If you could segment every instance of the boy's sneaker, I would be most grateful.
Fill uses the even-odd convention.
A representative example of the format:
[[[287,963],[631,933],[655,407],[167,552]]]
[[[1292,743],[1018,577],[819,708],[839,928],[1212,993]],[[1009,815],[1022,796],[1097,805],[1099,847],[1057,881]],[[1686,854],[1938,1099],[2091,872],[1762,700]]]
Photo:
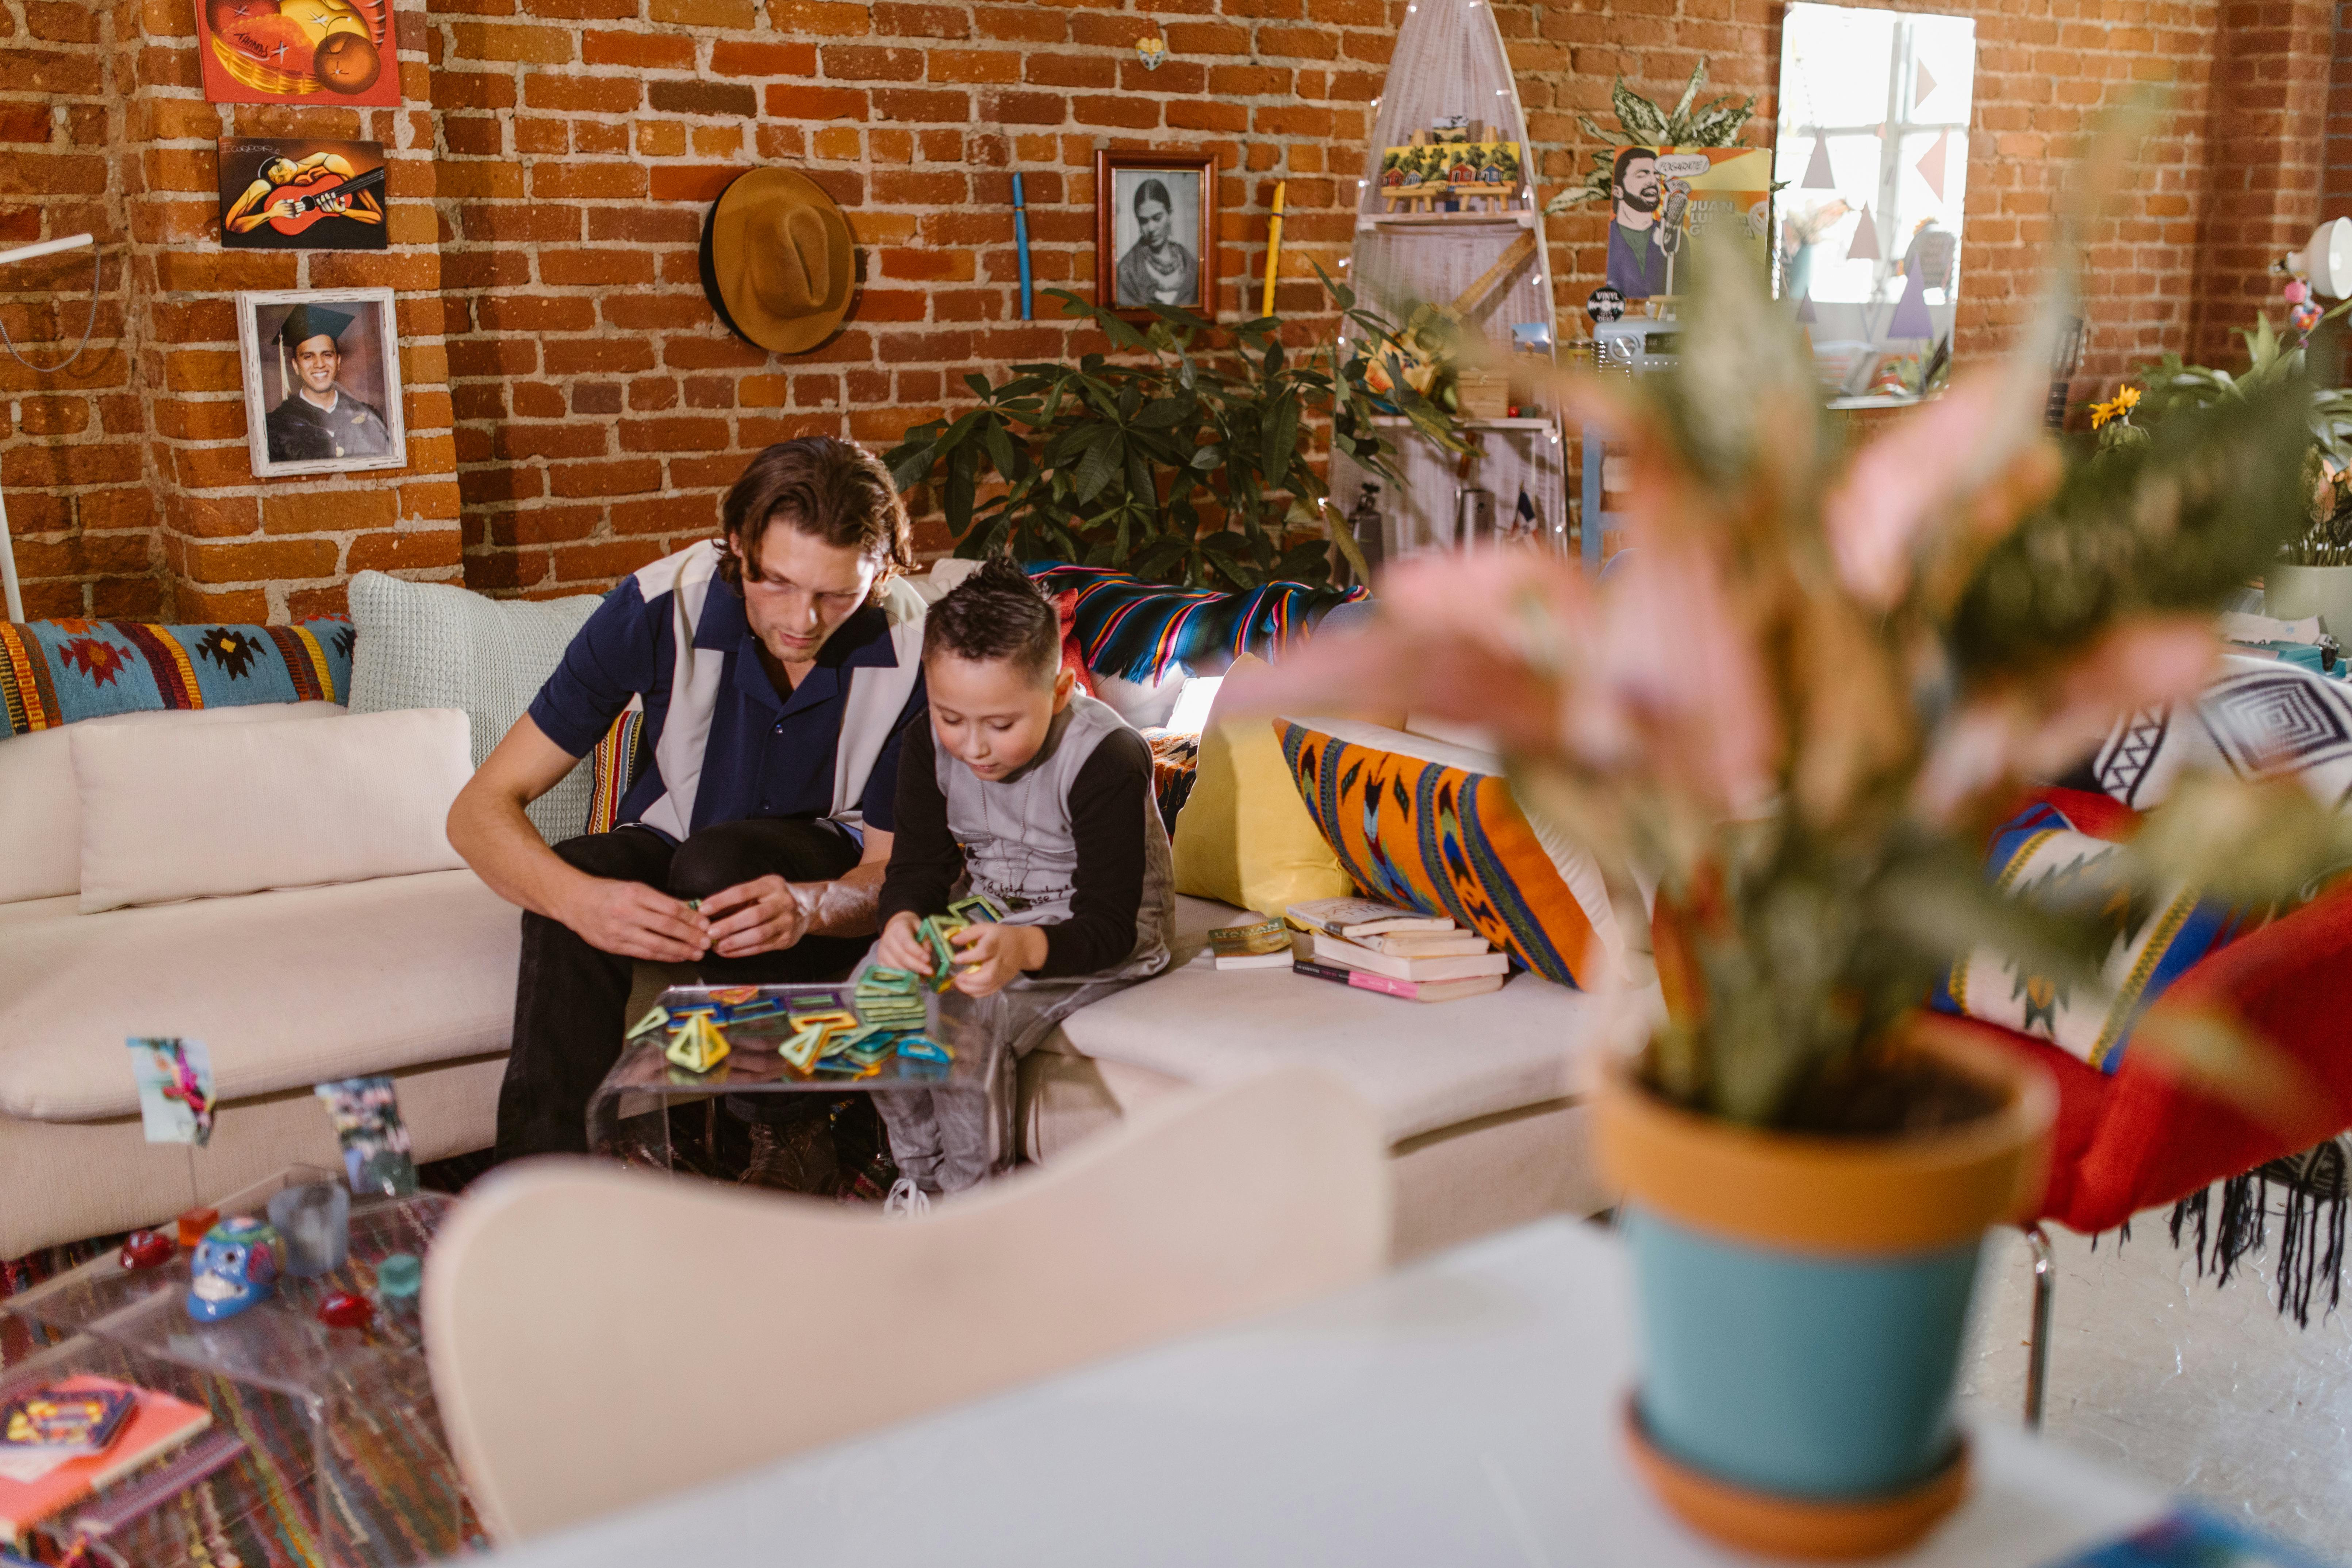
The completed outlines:
[[[883,1205],[885,1216],[913,1218],[927,1214],[930,1200],[912,1178],[901,1177],[893,1186]]]

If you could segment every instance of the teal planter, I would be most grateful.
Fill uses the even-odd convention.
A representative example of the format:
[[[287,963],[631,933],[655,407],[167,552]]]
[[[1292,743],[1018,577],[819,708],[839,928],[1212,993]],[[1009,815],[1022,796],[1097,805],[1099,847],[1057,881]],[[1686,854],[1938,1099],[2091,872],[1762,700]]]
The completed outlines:
[[[1644,1348],[1639,1409],[1652,1441],[1675,1458],[1735,1485],[1790,1497],[1850,1500],[1901,1491],[1932,1476],[1950,1459],[1956,1440],[1949,1410],[1982,1238],[1925,1251],[1869,1258],[1843,1258],[1737,1244],[1629,1205],[1622,1227],[1634,1263]]]
[[[1992,1226],[2031,1215],[2043,1187],[2056,1091],[2041,1068],[1936,1019],[1913,1019],[1889,1046],[1908,1072],[1939,1073],[1985,1090],[1982,1113],[1948,1126],[1876,1136],[1827,1136],[1746,1127],[1693,1112],[1648,1091],[1629,1058],[1609,1064],[1596,1110],[1602,1164],[1623,1194],[1622,1229],[1633,1268],[1642,1364],[1627,1406],[1626,1445],[1635,1470],[1669,1509],[1702,1533],[1748,1552],[1842,1562],[1903,1551],[1925,1537],[1966,1495],[1970,1463],[1949,1408],[1983,1237]]]

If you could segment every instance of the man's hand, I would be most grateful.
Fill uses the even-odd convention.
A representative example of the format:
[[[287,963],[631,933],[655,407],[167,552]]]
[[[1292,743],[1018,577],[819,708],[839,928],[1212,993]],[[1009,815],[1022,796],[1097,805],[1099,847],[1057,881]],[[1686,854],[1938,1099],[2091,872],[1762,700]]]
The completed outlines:
[[[1049,952],[1045,934],[1040,927],[980,921],[950,935],[950,944],[957,950],[955,960],[959,971],[954,981],[956,988],[971,996],[984,997],[1003,989],[1024,972],[1043,965]]]
[[[931,952],[917,934],[919,921],[913,912],[902,910],[891,917],[882,929],[877,949],[877,962],[883,966],[899,968],[925,976],[930,975],[933,970]]]
[[[813,904],[822,883],[803,888],[770,874],[701,899],[711,944],[718,956],[734,958],[787,949],[796,944],[810,929]]]
[[[657,962],[684,963],[700,958],[709,943],[709,921],[681,901],[638,881],[588,878],[567,900],[555,917],[593,946],[610,953]]]

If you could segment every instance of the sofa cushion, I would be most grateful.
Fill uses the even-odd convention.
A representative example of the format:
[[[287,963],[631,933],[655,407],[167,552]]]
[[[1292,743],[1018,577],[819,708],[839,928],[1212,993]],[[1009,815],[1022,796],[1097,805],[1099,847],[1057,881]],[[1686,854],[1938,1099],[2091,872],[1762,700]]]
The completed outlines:
[[[470,773],[465,714],[443,709],[348,716],[328,722],[289,721],[202,726],[77,725],[69,733],[81,817],[80,909],[86,913],[125,906],[451,869],[464,864],[447,842],[444,825],[451,804]]]
[[[77,1121],[137,1114],[136,1094],[123,1041],[136,1036],[189,1036],[206,1041],[224,1101],[331,1079],[505,1051],[510,1037],[520,940],[520,915],[469,871],[459,870],[87,915],[69,898],[0,906],[0,1113],[43,1120]]]
[[[75,619],[0,625],[0,737],[18,735],[128,711],[205,709],[314,700],[346,701],[350,689],[353,626],[341,617],[324,617],[289,626],[196,624],[177,626]]]
[[[1545,979],[1588,988],[1626,975],[1626,949],[1598,860],[1585,849],[1533,824],[1518,810],[1498,758],[1404,731],[1349,720],[1276,721],[1289,769],[1315,823],[1357,885],[1369,896],[1452,919],[1485,936]]]
[[[455,585],[411,583],[372,570],[354,576],[348,595],[360,638],[352,672],[351,707],[354,714],[419,708],[456,708],[471,721],[472,762],[477,768],[517,721],[559,663],[572,638],[602,601],[595,595],[541,601],[492,600]],[[593,778],[591,770],[575,766],[562,782],[527,809],[533,823],[551,844],[581,834],[588,818]]]
[[[0,742],[0,903],[74,894],[80,887],[80,812],[71,762],[70,727],[35,731]],[[236,707],[127,713],[87,722],[117,725],[184,725],[341,716],[346,710],[325,700]]]
[[[1278,917],[1291,903],[1349,895],[1356,889],[1294,787],[1290,769],[1272,731],[1261,718],[1228,718],[1213,703],[1201,737],[1192,783],[1177,818],[1171,853],[1177,891]],[[1234,661],[1236,669],[1258,661],[1245,654]]]
[[[1344,1079],[1379,1110],[1389,1139],[1401,1140],[1475,1118],[1580,1095],[1587,1087],[1584,1059],[1591,1051],[1637,1042],[1662,1013],[1655,986],[1608,994],[1590,994],[1522,973],[1492,994],[1425,1006],[1278,970],[1222,971],[1198,959],[1205,930],[1244,918],[1232,907],[1180,897],[1174,942],[1179,962],[1160,975],[1089,1005],[1066,1018],[1049,1047],[1139,1067],[1199,1085],[1227,1083],[1293,1060],[1322,1065]]]

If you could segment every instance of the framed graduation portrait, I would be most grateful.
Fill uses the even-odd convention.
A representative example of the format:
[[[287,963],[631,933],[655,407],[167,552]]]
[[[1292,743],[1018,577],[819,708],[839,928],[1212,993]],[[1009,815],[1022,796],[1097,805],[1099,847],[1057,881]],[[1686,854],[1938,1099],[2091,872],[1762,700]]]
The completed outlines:
[[[1216,158],[1100,151],[1096,153],[1097,298],[1127,319],[1145,323],[1154,319],[1149,307],[1159,304],[1186,309],[1213,320],[1212,295],[1215,272]]]
[[[389,288],[239,292],[236,299],[252,472],[265,478],[406,467],[405,442],[394,293]]]

